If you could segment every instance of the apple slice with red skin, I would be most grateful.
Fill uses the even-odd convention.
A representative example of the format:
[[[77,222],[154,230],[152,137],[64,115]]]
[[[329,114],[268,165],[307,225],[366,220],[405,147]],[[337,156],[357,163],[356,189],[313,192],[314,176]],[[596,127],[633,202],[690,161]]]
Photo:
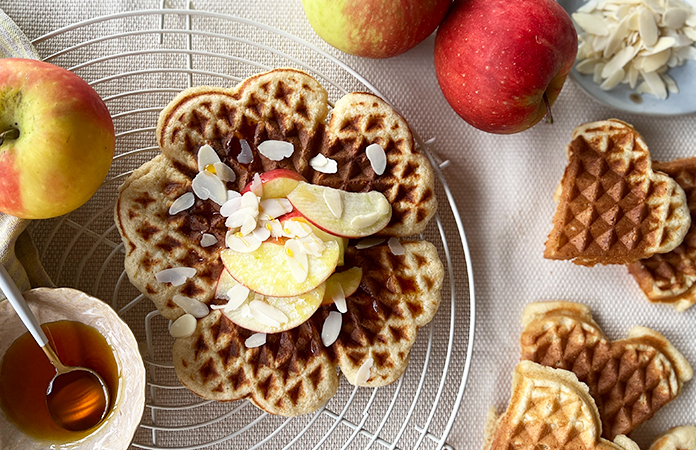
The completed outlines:
[[[322,303],[326,289],[326,284],[322,283],[316,288],[299,296],[285,297],[256,296],[252,290],[244,304],[248,305],[251,301],[257,299],[275,308],[284,314],[289,319],[278,327],[258,320],[254,314],[241,306],[231,311],[222,310],[223,314],[238,326],[255,332],[272,333],[277,333],[288,330],[300,325],[310,318]],[[223,269],[218,280],[215,297],[223,299],[227,298],[227,292],[238,284],[227,269]]]
[[[362,268],[358,267],[353,267],[342,272],[335,272],[325,281],[326,288],[323,300],[321,305],[329,305],[334,303],[333,298],[333,292],[337,289],[336,285],[340,285],[346,298],[355,293],[359,287],[362,279]]]
[[[286,221],[291,220],[296,220],[306,224],[312,228],[312,232],[320,239],[324,242],[331,240],[336,241],[339,246],[340,252],[338,266],[342,266],[344,263],[344,258],[345,250],[349,243],[349,239],[341,236],[336,236],[321,229],[316,226],[300,213],[296,211],[293,211],[278,218],[283,226]]]
[[[263,192],[262,199],[275,198],[284,198],[289,193],[296,188],[300,181],[307,181],[303,176],[298,173],[288,169],[281,168],[259,174],[263,187]],[[251,190],[251,182],[242,189],[241,194]]]
[[[295,211],[301,214],[317,227],[333,235],[351,238],[359,238],[373,235],[386,227],[390,220],[392,212],[391,206],[386,198],[381,192],[373,191],[362,193],[343,191],[324,186],[310,184],[305,182],[300,182],[294,190],[287,195]],[[336,191],[342,200],[342,212],[340,217],[336,217],[325,200],[326,191]],[[374,222],[367,217],[375,217]]]
[[[264,241],[257,250],[247,253],[240,253],[230,249],[222,250],[221,255],[223,264],[237,282],[258,293],[269,296],[280,297],[291,297],[303,294],[316,288],[326,280],[334,271],[337,265],[340,252],[339,245],[334,241],[325,242],[326,248],[319,258],[308,253],[308,275],[304,281],[298,282],[293,275],[289,266],[286,261],[286,252],[283,238]]]

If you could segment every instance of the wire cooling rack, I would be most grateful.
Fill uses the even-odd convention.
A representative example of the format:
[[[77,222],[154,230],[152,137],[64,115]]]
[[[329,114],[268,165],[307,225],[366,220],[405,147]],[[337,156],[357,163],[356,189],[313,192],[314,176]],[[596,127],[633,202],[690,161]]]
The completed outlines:
[[[202,400],[182,387],[175,375],[171,358],[172,339],[167,331],[168,321],[161,317],[150,302],[131,286],[123,268],[124,250],[112,217],[119,184],[136,168],[159,153],[153,133],[160,110],[182,89],[197,85],[233,86],[250,75],[276,67],[295,67],[307,71],[326,87],[333,102],[350,91],[367,91],[383,97],[368,81],[337,59],[318,48],[280,30],[242,18],[190,9],[165,9],[134,11],[104,16],[76,23],[37,38],[33,42],[45,60],[72,70],[84,78],[98,91],[111,111],[116,129],[117,150],[109,176],[93,199],[77,211],[57,219],[33,222],[30,230],[39,249],[41,259],[56,284],[79,288],[110,303],[132,328],[141,346],[148,373],[147,406],[131,448],[148,449],[256,448],[452,448],[446,443],[463,396],[472,356],[475,309],[474,288],[469,251],[459,214],[442,172],[448,164],[435,156],[432,142],[425,143],[416,135],[417,146],[428,156],[438,177],[439,212],[422,237],[436,244],[446,269],[442,303],[432,323],[420,330],[406,372],[395,384],[380,388],[356,388],[342,378],[337,395],[317,413],[290,419],[273,416],[261,411],[245,400],[227,403]]]

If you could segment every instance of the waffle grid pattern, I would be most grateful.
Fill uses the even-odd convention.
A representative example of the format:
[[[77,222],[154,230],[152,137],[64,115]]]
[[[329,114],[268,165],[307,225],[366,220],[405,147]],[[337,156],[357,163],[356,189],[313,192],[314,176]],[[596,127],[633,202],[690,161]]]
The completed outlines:
[[[696,211],[696,158],[689,158],[664,163],[654,162],[654,169],[664,172],[675,180],[685,192],[692,219],[692,224],[682,243],[669,253],[657,254],[628,266],[629,271],[634,277],[649,300],[653,302],[671,304],[679,311],[684,311],[696,303],[696,227],[693,222],[693,218]]]
[[[681,243],[690,223],[684,192],[675,181],[661,173],[654,172],[648,149],[641,136],[629,125],[617,120],[608,120],[579,126],[573,133],[573,139],[568,148],[569,162],[561,182],[560,201],[553,221],[554,226],[548,239],[544,256],[551,259],[569,259],[578,264],[586,265],[605,264],[627,264],[652,255],[669,251]]]

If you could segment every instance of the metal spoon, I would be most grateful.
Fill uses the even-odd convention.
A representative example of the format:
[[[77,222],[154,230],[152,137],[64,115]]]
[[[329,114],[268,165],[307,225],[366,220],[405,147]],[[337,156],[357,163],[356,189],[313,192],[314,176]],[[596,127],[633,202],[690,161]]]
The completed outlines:
[[[72,431],[82,431],[93,427],[102,421],[108,411],[109,401],[109,391],[104,381],[97,373],[90,369],[82,367],[65,366],[52,348],[43,330],[5,268],[0,263],[0,288],[3,292],[32,336],[44,352],[56,370],[56,374],[48,385],[46,401],[49,413],[55,422],[63,428]]]

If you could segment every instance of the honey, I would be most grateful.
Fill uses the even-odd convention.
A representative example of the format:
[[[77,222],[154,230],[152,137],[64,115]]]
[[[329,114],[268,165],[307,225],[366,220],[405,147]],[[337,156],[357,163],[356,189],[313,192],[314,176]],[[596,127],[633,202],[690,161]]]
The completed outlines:
[[[46,403],[46,392],[50,382],[56,372],[44,353],[28,332],[21,336],[9,347],[2,360],[0,367],[0,405],[8,417],[23,432],[35,438],[57,444],[77,441],[90,434],[92,430],[78,431],[69,431],[57,425],[50,416]],[[104,337],[95,328],[78,322],[64,320],[41,325],[52,347],[66,366],[80,366],[92,369],[104,379],[110,394],[110,410],[116,400],[119,381],[119,371],[113,350]],[[92,401],[91,397],[84,397],[86,402]]]

